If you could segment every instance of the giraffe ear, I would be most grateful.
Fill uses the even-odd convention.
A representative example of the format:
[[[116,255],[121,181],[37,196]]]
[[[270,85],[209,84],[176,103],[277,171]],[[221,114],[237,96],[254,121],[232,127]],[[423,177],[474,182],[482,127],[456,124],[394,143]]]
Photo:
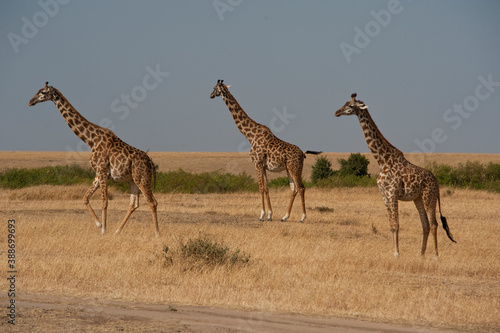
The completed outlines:
[[[225,86],[228,88],[232,86],[230,85]]]
[[[366,104],[362,104],[359,108],[363,110],[368,108]]]

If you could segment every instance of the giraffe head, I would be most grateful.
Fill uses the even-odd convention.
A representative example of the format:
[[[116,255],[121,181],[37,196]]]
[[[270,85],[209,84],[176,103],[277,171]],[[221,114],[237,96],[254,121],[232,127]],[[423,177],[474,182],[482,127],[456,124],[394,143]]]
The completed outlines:
[[[338,117],[344,115],[359,115],[362,111],[367,109],[367,105],[363,102],[355,99],[357,95],[358,94],[354,93],[351,96],[351,100],[345,103],[345,105],[335,112],[335,116]]]
[[[211,99],[216,98],[214,97],[221,96],[230,86],[231,85],[226,86],[223,82],[225,80],[218,80],[216,86],[215,84],[214,89],[210,96]]]
[[[46,82],[44,87],[38,91],[35,95],[29,102],[29,106],[32,106],[38,103],[43,102],[50,100],[52,100],[54,93],[54,89],[53,87],[48,85],[48,82]]]

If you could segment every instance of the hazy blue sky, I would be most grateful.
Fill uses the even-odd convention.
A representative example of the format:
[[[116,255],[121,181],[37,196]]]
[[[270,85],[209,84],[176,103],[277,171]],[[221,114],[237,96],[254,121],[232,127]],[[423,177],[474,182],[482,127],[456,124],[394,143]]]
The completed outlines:
[[[157,151],[249,151],[249,145],[237,128],[221,98],[208,99],[217,79],[223,79],[246,112],[256,121],[270,127],[277,136],[306,150],[338,152],[368,152],[357,118],[351,117],[333,118],[333,113],[345,103],[354,91],[366,103],[379,128],[389,141],[403,151],[490,153],[500,153],[500,1],[465,0],[433,1],[275,1],[237,0],[179,1],[73,0],[1,1],[0,5],[0,96],[1,106],[0,151],[31,150],[72,151],[86,148],[69,128],[51,101],[28,108],[28,101],[47,81],[60,90],[75,108],[90,121],[110,128],[127,143],[144,150]]]

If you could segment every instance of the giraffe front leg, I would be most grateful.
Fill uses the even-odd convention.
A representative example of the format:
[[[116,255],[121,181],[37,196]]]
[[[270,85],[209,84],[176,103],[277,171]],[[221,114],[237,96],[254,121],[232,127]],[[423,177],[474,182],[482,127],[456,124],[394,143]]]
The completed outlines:
[[[390,225],[393,236],[394,250],[394,256],[399,257],[399,227],[398,206],[398,202],[397,198],[393,195],[385,195],[384,198],[388,210],[389,218]]]
[[[90,198],[95,192],[99,186],[99,182],[98,177],[96,177],[84,196],[84,204],[87,208],[94,219],[95,222],[98,228],[101,228],[101,224],[90,203]]]
[[[394,250],[394,256],[398,257],[400,255],[399,250],[399,225],[398,208],[398,204],[397,200],[394,201],[396,202],[392,204],[389,210],[389,217],[391,226],[391,230],[393,234]]]
[[[259,190],[261,194],[261,213],[258,221],[264,221],[264,217],[266,212],[266,201],[267,203],[268,211],[268,215],[265,221],[272,221],[272,211],[267,182],[267,178],[264,167],[259,163],[255,165],[258,179],[259,183]]]
[[[130,201],[129,208],[122,222],[119,226],[115,232],[115,235],[118,235],[121,231],[129,218],[134,211],[139,207],[139,189],[136,184],[132,182],[130,185],[131,191]]]

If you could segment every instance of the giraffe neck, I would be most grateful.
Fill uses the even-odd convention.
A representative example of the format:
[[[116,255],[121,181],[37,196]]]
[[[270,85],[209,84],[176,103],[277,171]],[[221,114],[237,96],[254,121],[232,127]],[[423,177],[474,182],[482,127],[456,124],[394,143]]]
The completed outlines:
[[[366,142],[369,148],[377,162],[381,171],[384,165],[390,164],[394,161],[394,157],[403,157],[403,153],[391,144],[382,134],[376,125],[367,109],[365,112],[358,114],[358,118],[364,134]]]
[[[96,129],[100,127],[90,122],[79,113],[58,90],[54,88],[55,92],[52,100],[66,121],[68,125],[75,134],[91,148],[93,147],[96,137],[97,133]]]
[[[236,125],[242,134],[243,134],[251,143],[257,133],[256,128],[259,127],[259,124],[250,118],[241,107],[234,97],[226,90],[222,95],[225,103],[229,110],[234,120]]]

